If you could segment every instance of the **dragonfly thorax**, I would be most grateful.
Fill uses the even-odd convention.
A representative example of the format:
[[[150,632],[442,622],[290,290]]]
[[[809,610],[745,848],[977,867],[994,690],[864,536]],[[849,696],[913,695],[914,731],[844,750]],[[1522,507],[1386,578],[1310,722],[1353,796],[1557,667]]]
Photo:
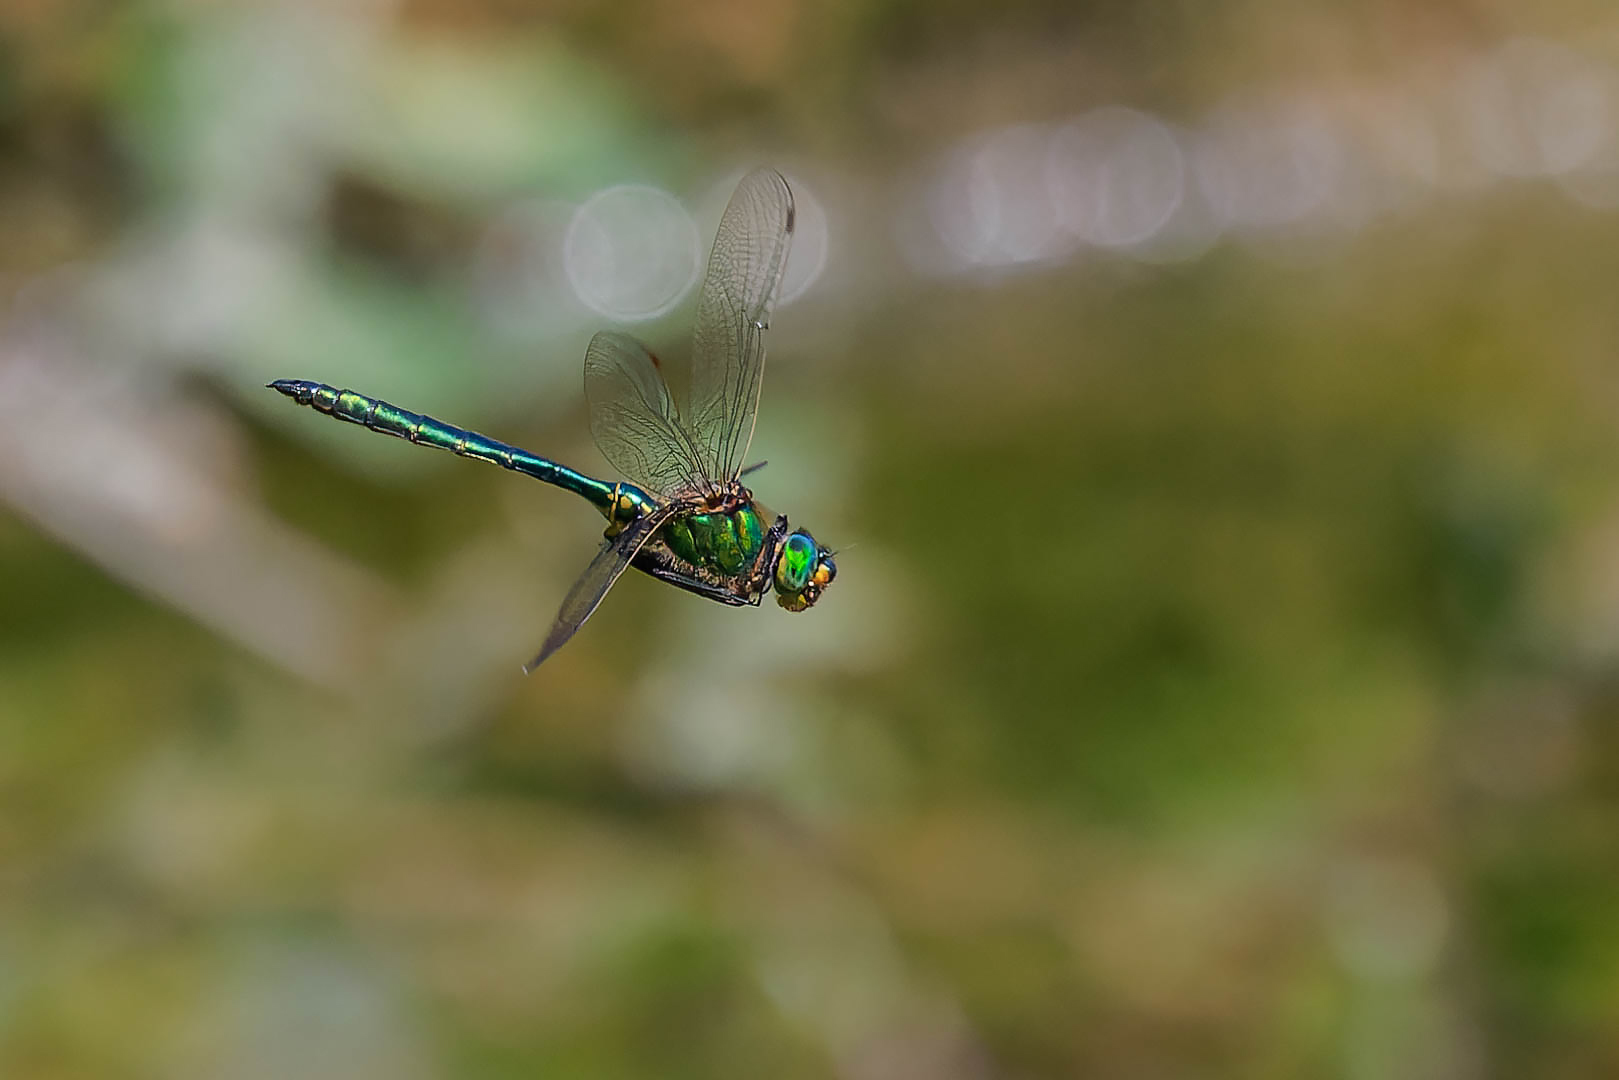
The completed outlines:
[[[693,512],[678,514],[663,527],[661,537],[675,555],[697,569],[725,578],[734,578],[749,572],[765,548],[766,532],[760,513],[751,502],[727,507],[725,503],[713,510],[695,508]]]
[[[753,493],[738,480],[731,480],[729,483],[712,488],[702,496],[702,507],[708,511],[730,513],[753,505]]]

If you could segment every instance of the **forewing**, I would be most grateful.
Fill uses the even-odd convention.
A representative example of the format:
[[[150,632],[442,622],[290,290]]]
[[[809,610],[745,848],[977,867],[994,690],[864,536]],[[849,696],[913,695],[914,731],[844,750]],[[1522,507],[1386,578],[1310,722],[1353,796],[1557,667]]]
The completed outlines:
[[[785,179],[773,169],[758,169],[742,179],[723,214],[702,286],[695,329],[687,425],[708,474],[722,482],[734,479],[752,437],[765,355],[763,339],[777,296],[794,226],[794,200]]]
[[[590,425],[595,441],[605,458],[631,481],[660,496],[690,490],[706,490],[709,485],[700,455],[683,425],[666,384],[650,353],[634,337],[615,331],[601,331],[592,338],[585,357],[585,393],[590,406]]]
[[[523,670],[529,674],[570,639],[595,611],[609,590],[644,545],[670,516],[673,507],[664,507],[633,522],[602,548],[567,594],[539,653]]]

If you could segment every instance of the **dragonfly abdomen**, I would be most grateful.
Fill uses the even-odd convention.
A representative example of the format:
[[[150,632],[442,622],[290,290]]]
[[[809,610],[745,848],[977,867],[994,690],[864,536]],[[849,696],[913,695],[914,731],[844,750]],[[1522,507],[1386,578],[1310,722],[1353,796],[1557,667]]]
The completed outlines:
[[[489,462],[580,494],[605,511],[624,501],[626,485],[613,485],[581,474],[558,463],[494,439],[394,405],[384,400],[308,380],[282,379],[267,385],[297,402],[344,421],[421,445],[444,449],[458,456]]]

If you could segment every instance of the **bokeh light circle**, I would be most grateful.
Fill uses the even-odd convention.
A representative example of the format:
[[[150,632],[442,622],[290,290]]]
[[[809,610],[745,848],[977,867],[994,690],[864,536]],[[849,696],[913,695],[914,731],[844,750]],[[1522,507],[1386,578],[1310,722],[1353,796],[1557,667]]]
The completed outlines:
[[[597,313],[617,320],[632,321],[654,318],[672,309],[695,283],[700,269],[701,244],[695,223],[684,207],[669,193],[646,185],[622,185],[600,191],[576,209],[564,240],[564,269],[570,285],[579,301]]]
[[[1505,177],[1559,176],[1591,161],[1609,137],[1615,111],[1613,74],[1563,45],[1538,39],[1520,37],[1475,60],[1464,73],[1461,88],[1474,149],[1480,161],[1491,171]]]
[[[1160,121],[1133,109],[1111,106],[1094,110],[1055,132],[1046,163],[1046,182],[1063,226],[1079,238],[1103,247],[1130,247],[1147,241],[1171,219],[1183,199],[1186,168],[1181,150],[1172,132]]]
[[[1194,161],[1198,183],[1210,207],[1228,226],[1269,229],[1296,224],[1335,197],[1344,169],[1345,148],[1327,117],[1305,103],[1278,101],[1252,108],[1228,106],[1216,112],[1200,137]]]

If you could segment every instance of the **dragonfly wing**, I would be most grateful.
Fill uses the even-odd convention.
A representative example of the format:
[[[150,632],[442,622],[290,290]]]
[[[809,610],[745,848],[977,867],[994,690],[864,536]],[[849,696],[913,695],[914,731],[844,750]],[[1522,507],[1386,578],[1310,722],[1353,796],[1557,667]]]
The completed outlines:
[[[771,169],[758,169],[743,178],[724,211],[702,285],[694,338],[688,427],[706,469],[718,481],[734,480],[752,437],[764,361],[763,331],[768,327],[787,257],[795,217],[792,193],[782,175]]]
[[[710,486],[699,453],[683,424],[656,360],[638,340],[622,332],[601,331],[592,338],[585,357],[585,392],[590,405],[590,425],[595,440],[604,457],[617,469],[635,483],[661,496],[681,491],[704,490]]]
[[[539,653],[523,669],[529,674],[570,639],[594,612],[612,586],[630,564],[637,553],[671,515],[674,507],[661,507],[656,511],[633,522],[602,548],[567,594]]]

